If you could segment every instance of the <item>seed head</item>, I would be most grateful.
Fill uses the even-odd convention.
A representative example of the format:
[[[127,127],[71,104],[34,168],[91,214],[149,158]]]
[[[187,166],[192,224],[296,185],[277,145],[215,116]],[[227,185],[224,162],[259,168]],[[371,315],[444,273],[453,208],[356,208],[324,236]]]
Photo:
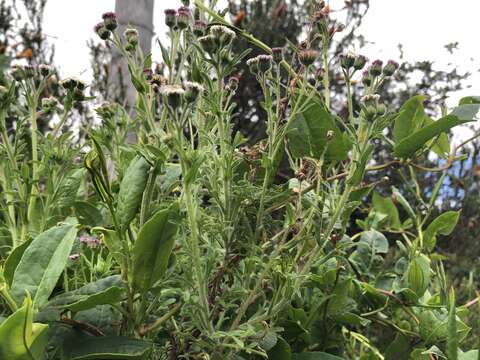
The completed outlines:
[[[235,92],[238,88],[239,80],[238,76],[234,76],[230,77],[225,88],[228,91]]]
[[[200,84],[196,82],[185,81],[184,85],[185,89],[185,99],[190,103],[194,103],[197,99],[204,91],[204,87]]]
[[[273,48],[272,49],[272,57],[274,62],[278,64],[279,63],[283,60],[283,48],[281,47],[275,47]]]
[[[139,31],[134,28],[127,28],[124,33],[124,36],[128,44],[134,47],[138,44],[139,33],[137,32]]]
[[[40,64],[39,66],[38,64],[38,70],[41,76],[46,77],[47,77],[51,74],[52,70],[52,67],[49,65],[44,64]]]
[[[175,9],[167,9],[164,11],[165,17],[165,23],[169,28],[173,28],[176,24],[177,19],[176,18],[177,13]]]
[[[259,61],[257,57],[255,57],[247,60],[246,63],[252,73],[256,74],[258,71],[258,63]]]
[[[215,36],[211,35],[208,35],[198,38],[198,40],[202,47],[207,53],[212,54],[217,50],[217,42]]]
[[[172,107],[174,109],[176,109],[181,105],[182,99],[185,93],[185,90],[181,87],[177,85],[163,85],[160,90],[161,94],[166,98],[168,105]]]
[[[196,20],[193,25],[193,33],[198,37],[204,36],[207,28],[207,24],[204,21],[200,20]]]
[[[389,60],[383,69],[383,74],[388,77],[392,76],[398,69],[399,67],[399,63],[393,60]]]
[[[95,33],[103,40],[108,40],[110,36],[110,32],[105,25],[104,22],[100,22],[95,25],[94,28]]]
[[[102,119],[107,120],[112,119],[115,115],[117,110],[117,106],[115,103],[107,102],[103,102],[101,105],[96,108],[95,107],[95,111]]]
[[[214,36],[220,46],[225,46],[230,45],[233,40],[236,36],[235,32],[231,30],[225,26],[221,25],[215,25],[210,28],[210,34]]]
[[[107,12],[102,15],[102,17],[105,26],[108,30],[113,31],[117,28],[118,24],[117,23],[117,18],[115,13],[113,12]]]
[[[316,59],[317,59],[319,55],[319,51],[309,49],[305,49],[305,50],[300,51],[298,55],[300,61],[304,66],[308,66],[314,63]]]
[[[374,61],[373,61],[369,68],[369,72],[371,76],[375,77],[379,76],[382,72],[382,70],[383,62],[380,60],[376,60]]]
[[[257,56],[258,61],[258,65],[259,71],[265,73],[271,70],[272,62],[272,55],[269,55],[263,54]]]
[[[47,98],[43,98],[41,101],[42,109],[45,113],[49,113],[56,110],[59,104],[58,100],[55,97],[51,96]]]

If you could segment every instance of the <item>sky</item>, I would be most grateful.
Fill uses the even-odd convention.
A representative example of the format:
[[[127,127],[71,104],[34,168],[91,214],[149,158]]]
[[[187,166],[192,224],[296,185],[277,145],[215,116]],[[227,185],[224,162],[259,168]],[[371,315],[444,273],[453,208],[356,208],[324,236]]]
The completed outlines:
[[[364,49],[351,49],[363,53],[371,59],[379,58],[385,60],[399,58],[398,44],[402,44],[405,60],[435,60],[434,66],[439,69],[448,69],[455,67],[461,72],[472,72],[471,78],[466,84],[469,88],[452,95],[447,104],[453,107],[461,97],[468,95],[480,95],[480,44],[478,40],[478,20],[480,13],[480,0],[370,0],[371,6],[359,31],[363,34],[369,43]],[[94,36],[92,28],[99,20],[102,13],[114,9],[115,0],[48,0],[45,13],[44,30],[50,41],[54,43],[56,48],[55,60],[64,76],[79,76],[88,82],[91,77],[88,49],[86,45],[87,41]],[[163,10],[167,8],[177,8],[180,4],[180,0],[155,0],[154,28],[157,36],[164,37],[165,30]],[[459,41],[458,50],[449,55],[444,46],[454,41]],[[342,7],[344,0],[330,0],[330,6],[334,10]],[[161,59],[158,46],[153,45],[153,59]],[[219,0],[220,5],[226,1]]]

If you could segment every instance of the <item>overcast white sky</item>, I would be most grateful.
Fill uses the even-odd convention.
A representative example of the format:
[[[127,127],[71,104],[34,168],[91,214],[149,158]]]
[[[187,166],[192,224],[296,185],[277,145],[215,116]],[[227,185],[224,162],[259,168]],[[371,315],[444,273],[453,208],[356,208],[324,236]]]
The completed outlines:
[[[480,0],[403,0],[399,1],[387,0],[371,0],[371,7],[365,19],[360,31],[372,43],[363,49],[355,49],[372,59],[377,58],[385,60],[398,57],[398,43],[404,44],[404,55],[407,60],[428,60],[435,59],[435,65],[440,69],[451,67],[458,67],[459,71],[470,71],[473,75],[468,83],[471,88],[454,95],[448,102],[450,106],[455,105],[460,97],[466,95],[480,95],[480,47],[478,26],[480,14]],[[114,10],[114,0],[48,0],[45,16],[45,32],[56,45],[56,63],[60,65],[63,76],[76,75],[88,81],[90,77],[90,60],[86,43],[89,38],[93,37],[92,26],[97,23],[102,13]],[[156,33],[162,37],[165,32],[163,14],[164,8],[177,8],[180,4],[180,0],[156,0],[154,22]],[[450,55],[443,46],[454,41],[459,41],[459,50]],[[330,0],[331,9],[341,8],[344,0]],[[153,54],[156,59],[160,58],[158,47],[154,45]]]

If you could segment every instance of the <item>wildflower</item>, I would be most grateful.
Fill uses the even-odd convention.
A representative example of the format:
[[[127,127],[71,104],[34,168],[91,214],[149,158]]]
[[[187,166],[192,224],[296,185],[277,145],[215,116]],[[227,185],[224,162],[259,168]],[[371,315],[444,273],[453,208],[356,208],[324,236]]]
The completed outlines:
[[[144,72],[142,72],[144,76],[147,81],[151,81],[153,76],[153,71],[151,70],[153,69],[147,68],[142,71]]]
[[[204,91],[204,87],[200,84],[196,82],[192,82],[188,81],[184,83],[185,89],[185,98],[187,102],[192,103],[196,101],[196,100],[199,96]]]
[[[100,22],[95,25],[94,28],[95,33],[103,40],[108,40],[110,36],[110,32],[105,25],[104,22]]]
[[[366,56],[362,55],[357,55],[357,57],[355,59],[354,64],[353,66],[355,70],[362,70],[368,61],[368,59]]]
[[[388,77],[393,75],[399,67],[399,65],[396,61],[392,60],[389,60],[383,69],[383,74]]]
[[[88,246],[90,248],[97,248],[100,244],[100,242],[98,238],[84,235],[79,238],[81,244]]]
[[[178,108],[181,104],[182,98],[185,94],[185,90],[181,87],[177,85],[163,85],[160,89],[161,94],[166,97],[168,104],[174,109]]]
[[[158,74],[154,74],[149,82],[153,85],[161,86],[166,84],[166,80],[162,75]]]
[[[382,70],[383,62],[380,60],[376,60],[374,61],[373,61],[369,68],[369,74],[374,77],[375,77],[379,76],[382,72]]]
[[[226,90],[228,91],[235,92],[238,88],[239,79],[238,76],[234,76],[230,77],[226,86],[225,87]]]
[[[257,56],[258,60],[258,67],[260,71],[265,73],[271,69],[272,61],[272,56],[263,54],[264,55],[259,55]]]
[[[385,109],[384,105],[379,107],[379,103],[380,95],[376,94],[368,94],[370,95],[366,95],[360,99],[362,110],[364,115],[366,119],[371,119],[376,116],[384,113]]]
[[[38,70],[41,76],[46,77],[50,75],[52,71],[52,67],[48,65],[44,64],[40,64],[39,66],[38,64]]]
[[[176,19],[177,14],[176,10],[172,9],[167,9],[164,11],[165,17],[165,24],[170,28],[176,27],[175,26],[177,21],[177,17]]]
[[[124,33],[124,36],[128,44],[133,45],[131,46],[136,46],[138,43],[139,34],[137,30],[133,28],[127,28]]]
[[[200,20],[196,20],[193,25],[193,32],[197,37],[204,36],[206,31],[207,25],[204,21]]]
[[[279,47],[275,47],[273,48],[272,49],[272,53],[273,61],[276,63],[280,63],[283,59],[283,48]]]
[[[48,113],[52,112],[56,110],[59,104],[58,100],[55,97],[51,96],[47,98],[42,98],[41,102],[42,108],[42,110],[46,113]]]
[[[231,30],[225,26],[221,25],[215,25],[210,28],[210,34],[214,36],[220,46],[226,46],[230,45],[233,40],[236,36],[235,32]]]
[[[362,73],[362,83],[367,87],[371,85],[373,81],[372,77],[369,72],[370,71],[366,70]]]
[[[79,101],[85,100],[84,99],[84,95],[83,91],[85,90],[86,86],[85,82],[79,79],[72,77],[70,77],[60,81],[60,86],[62,86],[69,93],[73,94],[73,99]]]
[[[114,31],[117,27],[117,21],[116,14],[113,12],[107,12],[102,15],[102,20],[103,18],[105,28],[109,30],[110,31]]]
[[[80,258],[80,254],[76,253],[73,253],[75,254],[71,254],[69,257],[69,260],[73,262],[75,262]]]
[[[343,69],[347,70],[347,71],[354,66],[355,61],[357,57],[358,56],[354,53],[350,51],[345,54],[341,54],[340,57],[340,63]]]
[[[304,66],[308,66],[314,63],[316,59],[317,59],[319,55],[319,51],[309,49],[305,49],[305,50],[300,51],[298,55],[300,61]]]
[[[178,28],[183,29],[189,28],[188,27],[190,22],[191,12],[190,14],[190,9],[187,7],[182,7],[178,9],[176,19],[177,24]]]
[[[199,38],[198,39],[198,40],[202,47],[206,52],[210,54],[214,53],[217,49],[217,45],[215,37],[212,35],[207,35]]]

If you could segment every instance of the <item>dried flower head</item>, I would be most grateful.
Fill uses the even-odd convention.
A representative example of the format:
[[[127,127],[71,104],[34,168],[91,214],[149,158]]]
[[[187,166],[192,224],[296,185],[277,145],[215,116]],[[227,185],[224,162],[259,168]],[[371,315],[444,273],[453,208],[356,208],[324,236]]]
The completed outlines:
[[[117,18],[115,13],[113,12],[107,12],[102,15],[102,18],[105,26],[108,30],[113,31],[117,28],[118,24],[117,23]]]
[[[233,40],[236,36],[235,32],[231,30],[227,27],[222,25],[215,25],[210,28],[210,34],[214,36],[220,46],[223,46],[230,45]]]
[[[212,54],[218,49],[216,39],[213,35],[207,35],[199,38],[198,39],[198,40],[202,47],[207,53]]]
[[[176,26],[176,24],[177,18],[176,20],[177,13],[175,9],[167,9],[164,11],[165,17],[165,23],[168,27],[172,28]]]
[[[298,54],[299,60],[304,66],[308,66],[314,63],[319,56],[319,52],[315,50],[307,49],[303,50],[301,50]]]
[[[272,63],[272,55],[261,54],[263,55],[257,55],[258,63],[258,67],[260,71],[264,73],[267,72],[271,69]]]
[[[38,70],[41,76],[46,77],[50,75],[52,71],[52,67],[49,65],[45,64],[42,64],[38,65]]]
[[[160,89],[161,94],[167,99],[167,103],[174,109],[178,108],[181,104],[182,98],[185,94],[185,90],[181,87],[177,85],[163,85]]]
[[[99,22],[101,23],[97,23],[94,27],[94,32],[103,40],[108,40],[110,36],[111,33],[110,32],[105,25],[104,22]]]
[[[196,82],[185,81],[184,85],[185,89],[185,98],[187,102],[191,103],[195,102],[200,95],[204,92],[204,87],[200,84]]]
[[[340,63],[342,68],[346,70],[348,70],[353,67],[357,56],[356,54],[350,51],[348,52],[340,55]]]
[[[58,107],[59,103],[57,99],[55,97],[51,96],[47,98],[42,98],[41,103],[42,109],[45,113],[49,113],[56,110]]]
[[[138,30],[134,28],[127,28],[124,32],[124,36],[128,44],[135,46],[138,44],[138,40],[139,36]]]

